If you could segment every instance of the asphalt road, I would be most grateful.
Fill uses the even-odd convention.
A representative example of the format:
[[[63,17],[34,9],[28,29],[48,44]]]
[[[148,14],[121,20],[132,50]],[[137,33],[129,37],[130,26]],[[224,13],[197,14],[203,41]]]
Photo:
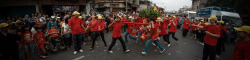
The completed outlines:
[[[143,50],[145,46],[146,40],[144,41],[138,41],[138,43],[135,43],[135,41],[131,39],[128,38],[129,41],[126,45],[130,51],[129,53],[125,53],[122,51],[122,47],[120,42],[118,40],[115,46],[113,48],[114,53],[112,54],[108,53],[107,50],[112,40],[112,32],[106,33],[105,32],[105,37],[107,44],[108,42],[108,47],[106,48],[104,48],[104,44],[103,43],[100,39],[102,37],[98,37],[97,44],[96,44],[94,49],[93,50],[89,50],[89,46],[91,45],[92,41],[88,40],[86,41],[88,45],[81,46],[83,47],[84,52],[80,53],[77,53],[75,56],[73,53],[73,48],[71,48],[70,50],[60,51],[56,52],[58,53],[53,53],[49,54],[50,57],[44,60],[198,60],[202,58],[203,47],[204,46],[197,43],[198,40],[191,39],[189,35],[186,37],[185,38],[181,36],[181,33],[183,32],[178,31],[175,36],[179,39],[179,43],[176,43],[176,41],[170,37],[171,46],[169,47],[167,47],[167,46],[163,40],[161,40],[159,41],[162,46],[166,49],[164,52],[165,53],[160,53],[160,49],[159,48],[152,45],[149,46],[148,54],[146,55],[142,55],[141,53]],[[227,43],[225,44],[226,48],[226,51],[222,53],[222,55],[216,60],[229,60],[233,52],[235,45],[236,44],[231,43]],[[35,54],[38,56],[34,56],[34,60],[42,60],[44,59],[39,58],[38,54]],[[124,40],[124,35],[125,33],[122,34],[123,37],[122,37]]]

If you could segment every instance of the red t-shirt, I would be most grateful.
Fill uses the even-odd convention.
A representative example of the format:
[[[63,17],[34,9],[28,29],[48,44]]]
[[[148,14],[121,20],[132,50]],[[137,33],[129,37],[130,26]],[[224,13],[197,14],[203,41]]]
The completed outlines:
[[[71,34],[77,34],[81,33],[81,28],[82,28],[80,24],[82,24],[81,21],[83,21],[79,18],[77,18],[73,17],[69,20],[68,25],[71,26]]]
[[[85,26],[85,22],[86,21],[81,21],[82,25]],[[85,33],[85,31],[82,27],[81,29],[81,32],[84,33]],[[85,28],[86,28],[87,27],[85,27]]]
[[[105,29],[105,21],[101,21],[100,23],[99,20],[96,24],[97,27],[97,31],[104,31]],[[100,28],[102,30],[98,30]]]
[[[173,23],[171,23],[170,27],[169,32],[177,32],[176,26],[177,25],[177,21],[175,20],[174,19]],[[175,24],[175,25],[173,24],[174,22]]]
[[[204,31],[206,29],[202,28],[199,28],[200,31]],[[205,27],[207,25],[203,24],[200,24],[200,26]]]
[[[98,26],[97,28],[96,24],[98,21],[98,19],[94,20],[91,20],[89,24],[87,25],[90,26],[91,31],[97,31],[98,29],[97,30]]]
[[[133,31],[133,29],[135,26],[134,22],[130,21],[131,22],[125,22],[127,25],[127,31],[128,33],[132,33]]]
[[[194,31],[198,28],[196,26],[192,26],[192,31]],[[196,22],[191,24],[198,25],[198,23]]]
[[[32,36],[32,32],[30,31],[28,31],[21,34],[21,35],[23,42],[21,42],[25,45],[30,44],[32,44],[33,41]]]
[[[136,20],[135,18],[135,22],[138,23],[143,23],[143,20],[140,18],[138,16]],[[143,25],[136,25],[136,28],[139,28]]]
[[[166,35],[167,33],[167,28],[166,24],[168,24],[167,20],[163,20],[163,24],[162,22],[160,28],[161,30],[160,35]]]
[[[59,34],[59,30],[57,29],[51,29],[47,32],[50,33],[54,33],[49,36],[51,37],[58,37],[59,36],[58,32]]]
[[[220,37],[223,37],[223,33],[228,31],[227,30],[225,27],[226,26],[221,26],[220,29],[221,29],[220,32]]]
[[[212,46],[216,46],[217,44],[217,42],[218,38],[216,37],[214,37],[208,34],[206,34],[205,39],[205,43]],[[213,34],[220,35],[220,30],[219,26],[215,25],[208,25],[203,29],[205,29],[209,32]]]
[[[152,30],[151,35],[152,35],[151,39],[157,39],[159,36],[158,32],[157,34],[158,31],[156,30],[158,30],[160,26],[158,24],[154,23],[154,28],[151,27],[151,32]]]
[[[249,46],[250,42],[250,41],[239,41],[241,42],[237,43],[236,48],[235,46],[234,52],[231,58],[231,60],[249,60],[250,58],[250,47],[249,49],[250,45]]]
[[[123,16],[122,21],[127,21],[125,17],[124,18]]]
[[[112,25],[113,29],[112,37],[114,38],[118,38],[121,37],[121,31],[120,33],[121,29],[122,25],[123,27],[123,23],[121,22],[117,22]]]
[[[189,22],[189,20],[185,20],[183,23],[183,26],[181,26],[185,29],[189,29],[190,20]]]
[[[40,44],[45,42],[45,35],[41,32],[37,33],[36,32],[33,36],[33,40],[35,40],[37,44]]]

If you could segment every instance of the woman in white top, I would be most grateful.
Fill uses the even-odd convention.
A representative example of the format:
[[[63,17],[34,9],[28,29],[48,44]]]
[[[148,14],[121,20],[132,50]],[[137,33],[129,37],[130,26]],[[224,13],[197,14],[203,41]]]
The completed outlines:
[[[71,30],[69,29],[69,31],[66,32],[66,30],[66,29],[71,27],[66,27],[68,26],[67,22],[64,22],[62,25],[61,33],[63,36],[63,41],[64,41],[65,45],[67,48],[68,51],[70,47],[72,42],[71,37]],[[65,31],[66,33],[67,34],[63,35]]]

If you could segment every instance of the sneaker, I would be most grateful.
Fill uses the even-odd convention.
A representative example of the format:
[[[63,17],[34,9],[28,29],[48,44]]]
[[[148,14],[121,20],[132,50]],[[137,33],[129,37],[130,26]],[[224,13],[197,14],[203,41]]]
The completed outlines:
[[[218,55],[216,55],[216,58],[220,58],[220,56]]]
[[[170,44],[166,45],[169,47],[170,47]]]
[[[160,53],[162,53],[166,50],[164,49],[165,50],[160,51]]]
[[[204,43],[201,43],[201,45],[204,45]]]
[[[153,43],[152,44],[153,46],[157,46]]]
[[[93,46],[92,47],[91,45],[90,50],[93,50]]]
[[[114,51],[110,51],[108,52],[112,54],[113,52]]]
[[[104,45],[105,49],[107,46],[108,45]]]
[[[83,52],[83,50],[81,49],[78,51]]]
[[[73,54],[76,54],[78,52],[76,51],[75,50]]]
[[[126,49],[128,50],[124,51],[126,53],[127,53],[131,50]]]
[[[147,53],[146,52],[142,52],[143,55],[147,55]]]

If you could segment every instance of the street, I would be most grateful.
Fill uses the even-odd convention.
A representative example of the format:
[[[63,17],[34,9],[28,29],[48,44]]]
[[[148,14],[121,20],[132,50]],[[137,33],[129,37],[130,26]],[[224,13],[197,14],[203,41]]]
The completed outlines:
[[[145,46],[146,40],[144,41],[138,41],[138,43],[135,43],[135,41],[131,39],[128,39],[129,41],[126,45],[130,51],[129,53],[124,53],[122,50],[121,44],[118,40],[116,44],[113,48],[114,53],[112,54],[111,54],[107,52],[107,48],[108,48],[112,40],[111,38],[112,34],[112,31],[108,32],[110,33],[105,33],[105,38],[108,44],[108,47],[106,48],[104,48],[104,44],[103,43],[100,39],[102,38],[98,37],[97,43],[94,49],[93,50],[89,50],[89,47],[92,42],[93,41],[87,40],[86,43],[87,41],[87,45],[82,46],[83,51],[84,49],[83,53],[78,52],[75,56],[73,53],[73,48],[69,49],[71,50],[60,51],[56,53],[49,54],[50,57],[44,60],[198,60],[202,58],[203,46],[197,43],[198,40],[191,39],[189,35],[185,38],[181,36],[182,31],[181,33],[179,30],[176,34],[176,37],[179,38],[179,43],[178,43],[170,37],[171,46],[169,47],[167,47],[167,46],[163,40],[158,41],[160,42],[160,43],[166,50],[161,54],[159,48],[152,45],[149,46],[149,50],[147,55],[142,55],[141,53],[143,50]],[[230,43],[225,43],[225,45],[226,51],[222,53],[222,54],[218,59],[218,56],[216,60],[229,60],[233,52],[235,45],[236,44]],[[38,60],[41,59],[39,56],[35,56],[34,60]],[[123,37],[122,37],[124,40],[124,35],[125,33],[122,34]]]

